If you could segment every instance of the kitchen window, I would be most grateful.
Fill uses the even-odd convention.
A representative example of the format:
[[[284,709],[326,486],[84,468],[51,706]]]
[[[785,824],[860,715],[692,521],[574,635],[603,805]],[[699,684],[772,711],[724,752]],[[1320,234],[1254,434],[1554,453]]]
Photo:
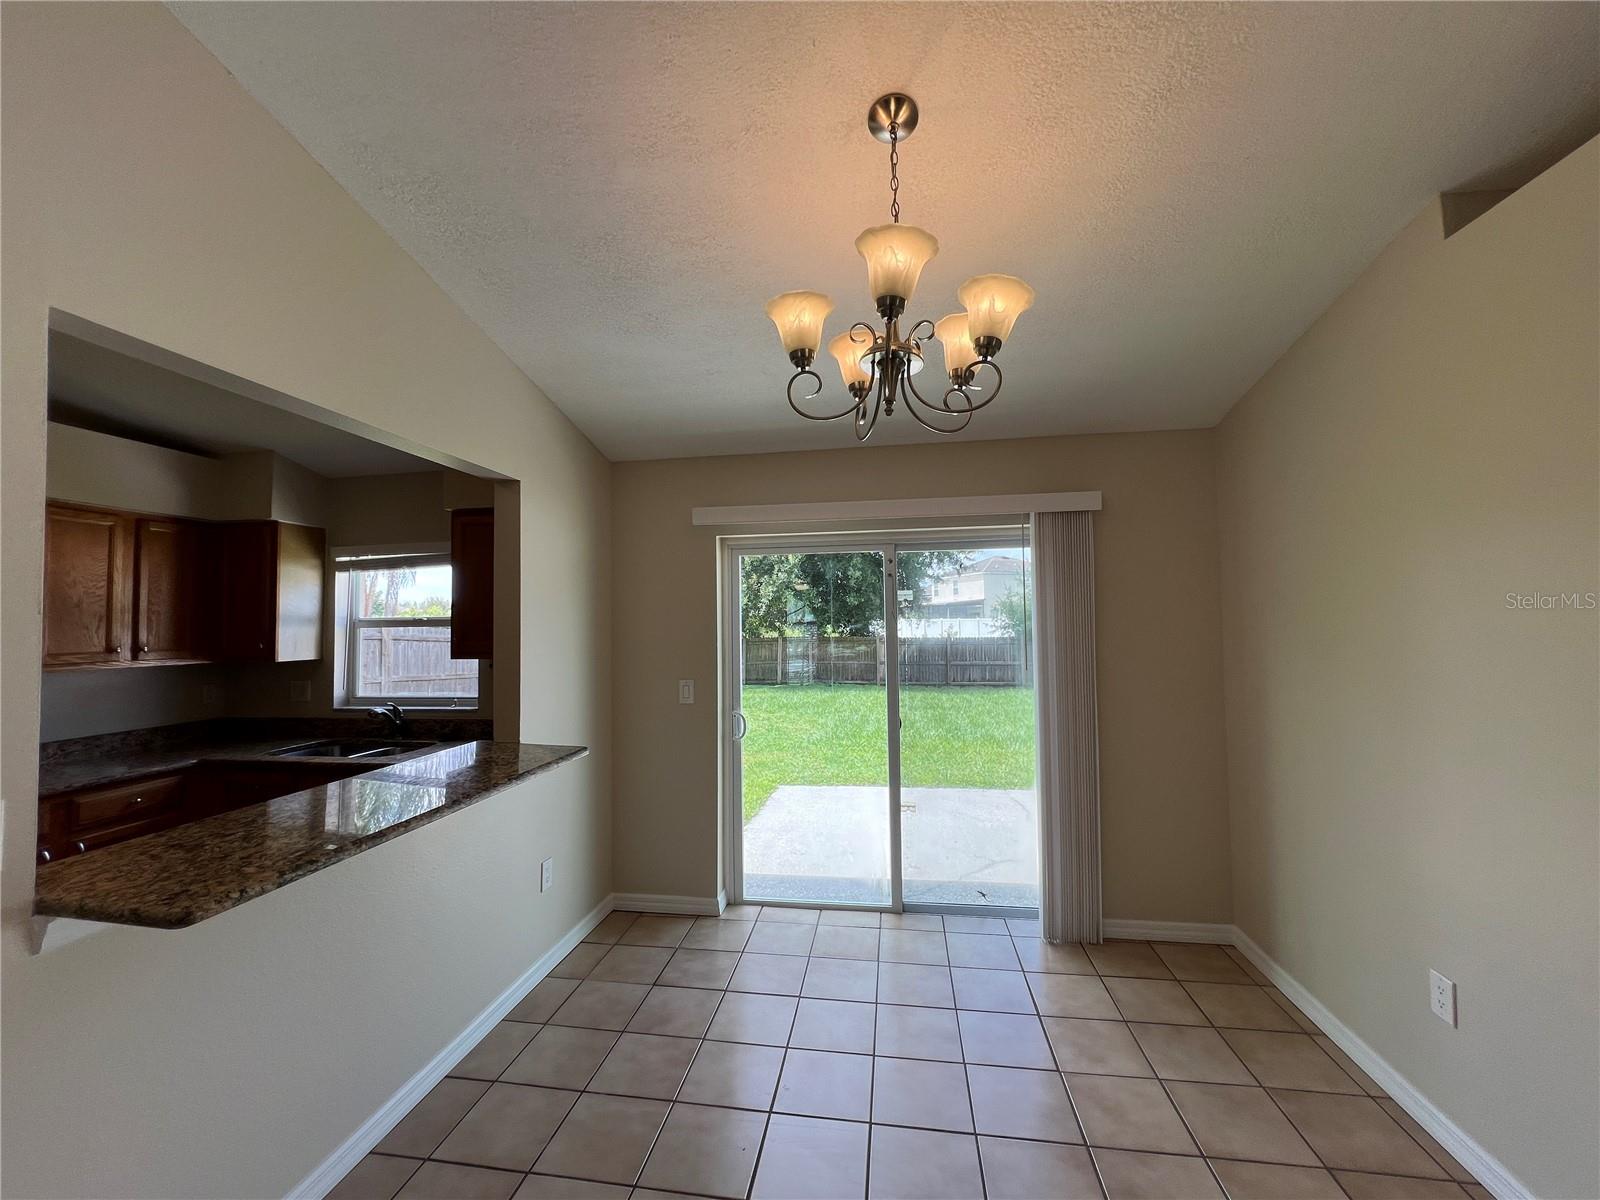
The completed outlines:
[[[336,555],[335,604],[339,702],[353,707],[393,701],[408,707],[477,707],[479,662],[450,657],[452,571],[447,551]]]

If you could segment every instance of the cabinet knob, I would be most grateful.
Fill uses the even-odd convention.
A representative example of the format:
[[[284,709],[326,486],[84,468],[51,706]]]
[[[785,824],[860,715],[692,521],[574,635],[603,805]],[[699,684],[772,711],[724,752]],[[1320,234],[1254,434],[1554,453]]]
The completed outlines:
[[[140,645],[139,649],[141,653],[146,653],[149,651],[149,647],[148,642]]]
[[[113,653],[121,654],[123,650],[123,646],[119,643],[113,647]]]
[[[144,797],[140,796],[137,796],[133,798],[132,802],[134,805],[138,805],[144,803]]]
[[[41,864],[46,864],[53,861],[53,856],[50,850],[46,848],[39,851],[38,860]]]
[[[83,841],[79,841],[75,843],[75,847],[78,852],[82,853],[86,852],[86,847]]]

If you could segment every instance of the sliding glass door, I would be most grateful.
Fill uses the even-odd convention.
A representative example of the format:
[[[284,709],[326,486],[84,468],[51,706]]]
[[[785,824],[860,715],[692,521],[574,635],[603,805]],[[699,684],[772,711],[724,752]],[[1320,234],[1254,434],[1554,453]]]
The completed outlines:
[[[734,732],[740,789],[744,897],[753,900],[889,906],[893,901],[888,735],[889,681],[883,647],[885,553],[883,549],[740,554],[737,558],[739,643],[741,656]]]
[[[1022,536],[868,543],[780,543],[731,546],[724,561],[728,714],[725,771],[731,798],[729,826],[729,895],[748,901],[821,905],[1034,908],[1038,902],[1037,806],[1034,797],[1034,718],[1031,672],[1029,555]]]

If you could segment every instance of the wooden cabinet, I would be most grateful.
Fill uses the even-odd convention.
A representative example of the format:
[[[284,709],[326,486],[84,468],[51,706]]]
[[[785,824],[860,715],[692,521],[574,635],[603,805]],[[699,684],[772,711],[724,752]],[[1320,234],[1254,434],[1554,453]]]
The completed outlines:
[[[489,508],[451,510],[452,607],[451,612],[451,657],[457,659],[487,659],[493,656],[494,565],[494,510]]]
[[[181,772],[141,780],[79,791],[49,798],[42,803],[40,811],[38,857],[41,862],[54,861],[183,823],[187,818],[185,780]]]
[[[277,662],[304,661],[320,658],[325,566],[325,535],[322,529],[273,521],[228,522],[220,531],[220,656],[229,659]]]
[[[143,662],[201,661],[211,656],[204,626],[206,588],[202,584],[208,562],[203,554],[204,528],[195,522],[163,518],[139,518],[134,525],[134,633],[131,658]]]
[[[126,515],[51,503],[46,513],[43,663],[47,668],[112,664],[128,660],[130,647],[131,578],[131,521]]]
[[[270,521],[216,523],[84,508],[51,502],[47,507],[44,595],[43,664],[45,668],[105,667],[227,660],[279,662],[316,660],[321,656],[326,537],[321,529]]]
[[[49,796],[40,802],[38,861],[48,863],[271,799],[377,769],[373,764],[339,763],[303,764],[247,760],[202,762],[177,772]]]

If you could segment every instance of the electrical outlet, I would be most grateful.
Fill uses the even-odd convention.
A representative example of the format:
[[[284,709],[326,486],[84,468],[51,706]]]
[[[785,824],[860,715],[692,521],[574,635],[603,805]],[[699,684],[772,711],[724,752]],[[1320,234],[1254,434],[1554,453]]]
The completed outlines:
[[[678,680],[678,703],[683,704],[694,704],[694,681],[690,679]]]
[[[1435,1015],[1453,1027],[1457,1026],[1456,984],[1436,971],[1429,971],[1431,1008]]]
[[[541,893],[550,889],[553,885],[553,858],[548,858],[542,861],[541,868],[540,889]]]

